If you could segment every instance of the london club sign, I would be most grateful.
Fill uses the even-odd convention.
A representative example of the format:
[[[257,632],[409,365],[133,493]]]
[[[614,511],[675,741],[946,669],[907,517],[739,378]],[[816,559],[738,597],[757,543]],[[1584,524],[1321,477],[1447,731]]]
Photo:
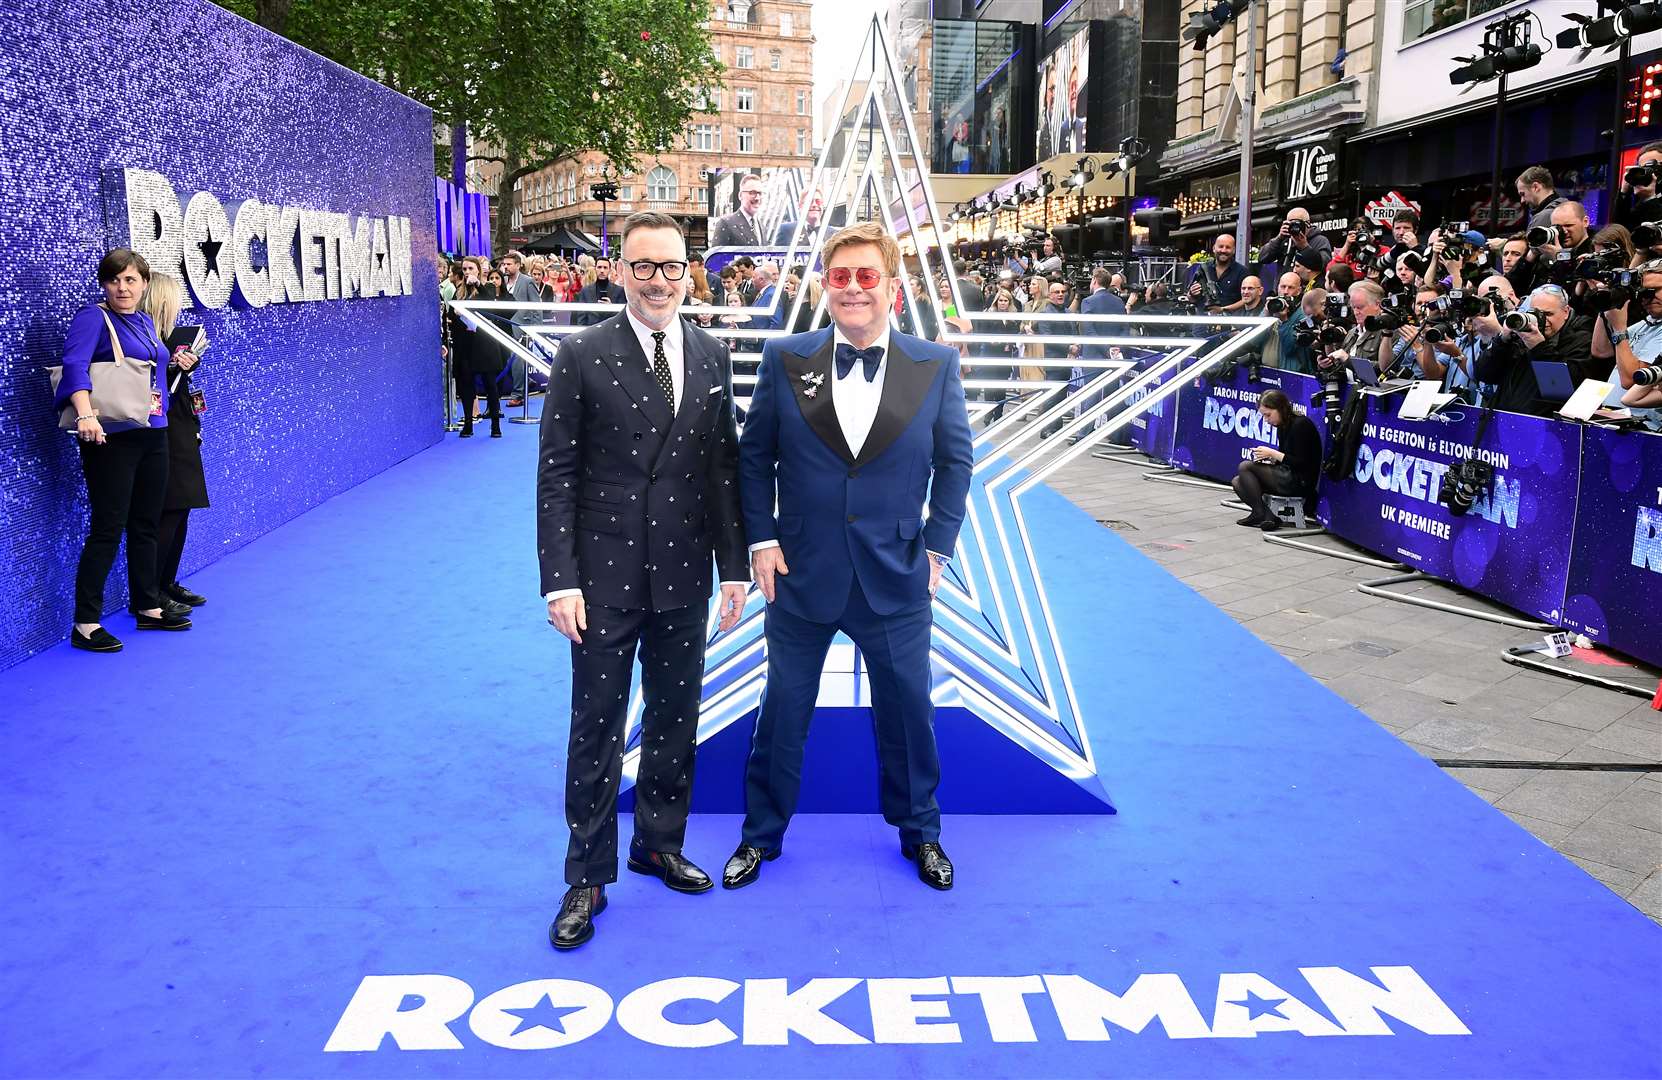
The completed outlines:
[[[403,296],[413,292],[410,219],[267,203],[253,197],[227,201],[201,190],[182,203],[172,184],[157,171],[125,167],[116,179],[110,232],[145,257],[154,270],[178,277],[198,308],[263,307],[272,304]]]

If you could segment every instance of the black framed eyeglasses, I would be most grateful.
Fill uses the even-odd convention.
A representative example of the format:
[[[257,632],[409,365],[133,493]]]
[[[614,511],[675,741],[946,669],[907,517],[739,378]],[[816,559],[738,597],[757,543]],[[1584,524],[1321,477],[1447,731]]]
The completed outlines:
[[[656,273],[661,271],[666,281],[679,281],[685,277],[688,265],[685,260],[656,261],[648,260],[622,260],[628,265],[635,280],[644,282],[650,280]]]

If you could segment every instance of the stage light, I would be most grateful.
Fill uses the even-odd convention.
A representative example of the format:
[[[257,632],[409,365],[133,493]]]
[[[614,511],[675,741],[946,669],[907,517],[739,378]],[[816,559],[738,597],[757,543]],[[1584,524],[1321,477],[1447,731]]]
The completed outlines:
[[[1075,172],[1067,180],[1068,185],[1076,189],[1082,188],[1097,175],[1096,168],[1091,158],[1083,157],[1078,160]]]
[[[1524,12],[1495,21],[1486,27],[1480,56],[1454,57],[1463,65],[1450,73],[1450,82],[1455,85],[1475,84],[1530,68],[1539,63],[1543,54],[1541,48],[1530,40],[1530,14]]]
[[[1040,184],[1043,196],[1049,196],[1055,191],[1055,182],[1054,175],[1047,170],[1040,173]]]
[[[1624,40],[1662,28],[1662,3],[1651,2],[1620,5],[1599,3],[1600,12],[1614,8],[1612,14],[1597,17],[1567,13],[1565,17],[1577,25],[1558,33],[1556,40],[1559,47],[1589,49],[1616,44]]]
[[[1236,18],[1252,0],[1220,0],[1213,8],[1200,10],[1189,14],[1189,25],[1183,32],[1185,38],[1192,41],[1196,51],[1204,51],[1211,37]]]

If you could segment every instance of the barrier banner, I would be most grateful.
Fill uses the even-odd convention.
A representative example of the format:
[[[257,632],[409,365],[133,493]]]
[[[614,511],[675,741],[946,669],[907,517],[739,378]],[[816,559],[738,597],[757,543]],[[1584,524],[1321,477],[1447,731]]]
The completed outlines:
[[[1155,460],[1169,463],[1173,453],[1180,398],[1186,396],[1182,390],[1133,418],[1128,426],[1130,445]],[[1131,399],[1133,405],[1173,379],[1183,377],[1176,373],[1167,373]],[[1138,361],[1133,371],[1140,373],[1164,359],[1164,354],[1156,354]]]
[[[1333,533],[1377,553],[1551,623],[1560,622],[1568,578],[1572,529],[1576,514],[1582,428],[1576,424],[1496,411],[1475,457],[1494,466],[1492,482],[1464,515],[1453,515],[1437,498],[1449,466],[1470,457],[1481,413],[1477,408],[1450,408],[1423,421],[1397,419],[1404,393],[1371,394],[1363,437],[1349,477],[1340,483],[1323,478],[1317,516]]]
[[[1312,376],[1267,367],[1259,369],[1256,378],[1247,366],[1235,366],[1206,377],[1185,376],[1191,385],[1174,396],[1179,399],[1174,428],[1174,442],[1169,461],[1188,472],[1228,483],[1254,446],[1279,444],[1276,430],[1258,413],[1257,400],[1265,390],[1276,387],[1287,393],[1297,411],[1307,414],[1322,433],[1325,453],[1326,433],[1325,410],[1310,403],[1320,389],[1320,382]]]
[[[1662,665],[1662,435],[1620,432],[1589,426],[1583,435],[1580,491],[1563,624],[1602,644],[1644,661]]]

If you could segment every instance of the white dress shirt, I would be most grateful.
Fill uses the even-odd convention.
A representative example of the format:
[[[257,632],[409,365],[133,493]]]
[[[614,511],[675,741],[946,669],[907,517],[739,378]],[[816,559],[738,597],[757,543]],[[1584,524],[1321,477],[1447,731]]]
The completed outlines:
[[[664,350],[671,376],[673,390],[672,413],[678,413],[684,395],[685,373],[682,321],[678,313],[665,329]],[[626,309],[626,318],[640,343],[646,360],[647,372],[653,383],[657,385],[652,363],[655,351],[654,330],[638,318],[632,310]],[[562,589],[545,594],[545,602],[551,602],[565,596],[581,595],[581,589]],[[723,585],[731,584],[748,585],[745,581],[722,581]]]

